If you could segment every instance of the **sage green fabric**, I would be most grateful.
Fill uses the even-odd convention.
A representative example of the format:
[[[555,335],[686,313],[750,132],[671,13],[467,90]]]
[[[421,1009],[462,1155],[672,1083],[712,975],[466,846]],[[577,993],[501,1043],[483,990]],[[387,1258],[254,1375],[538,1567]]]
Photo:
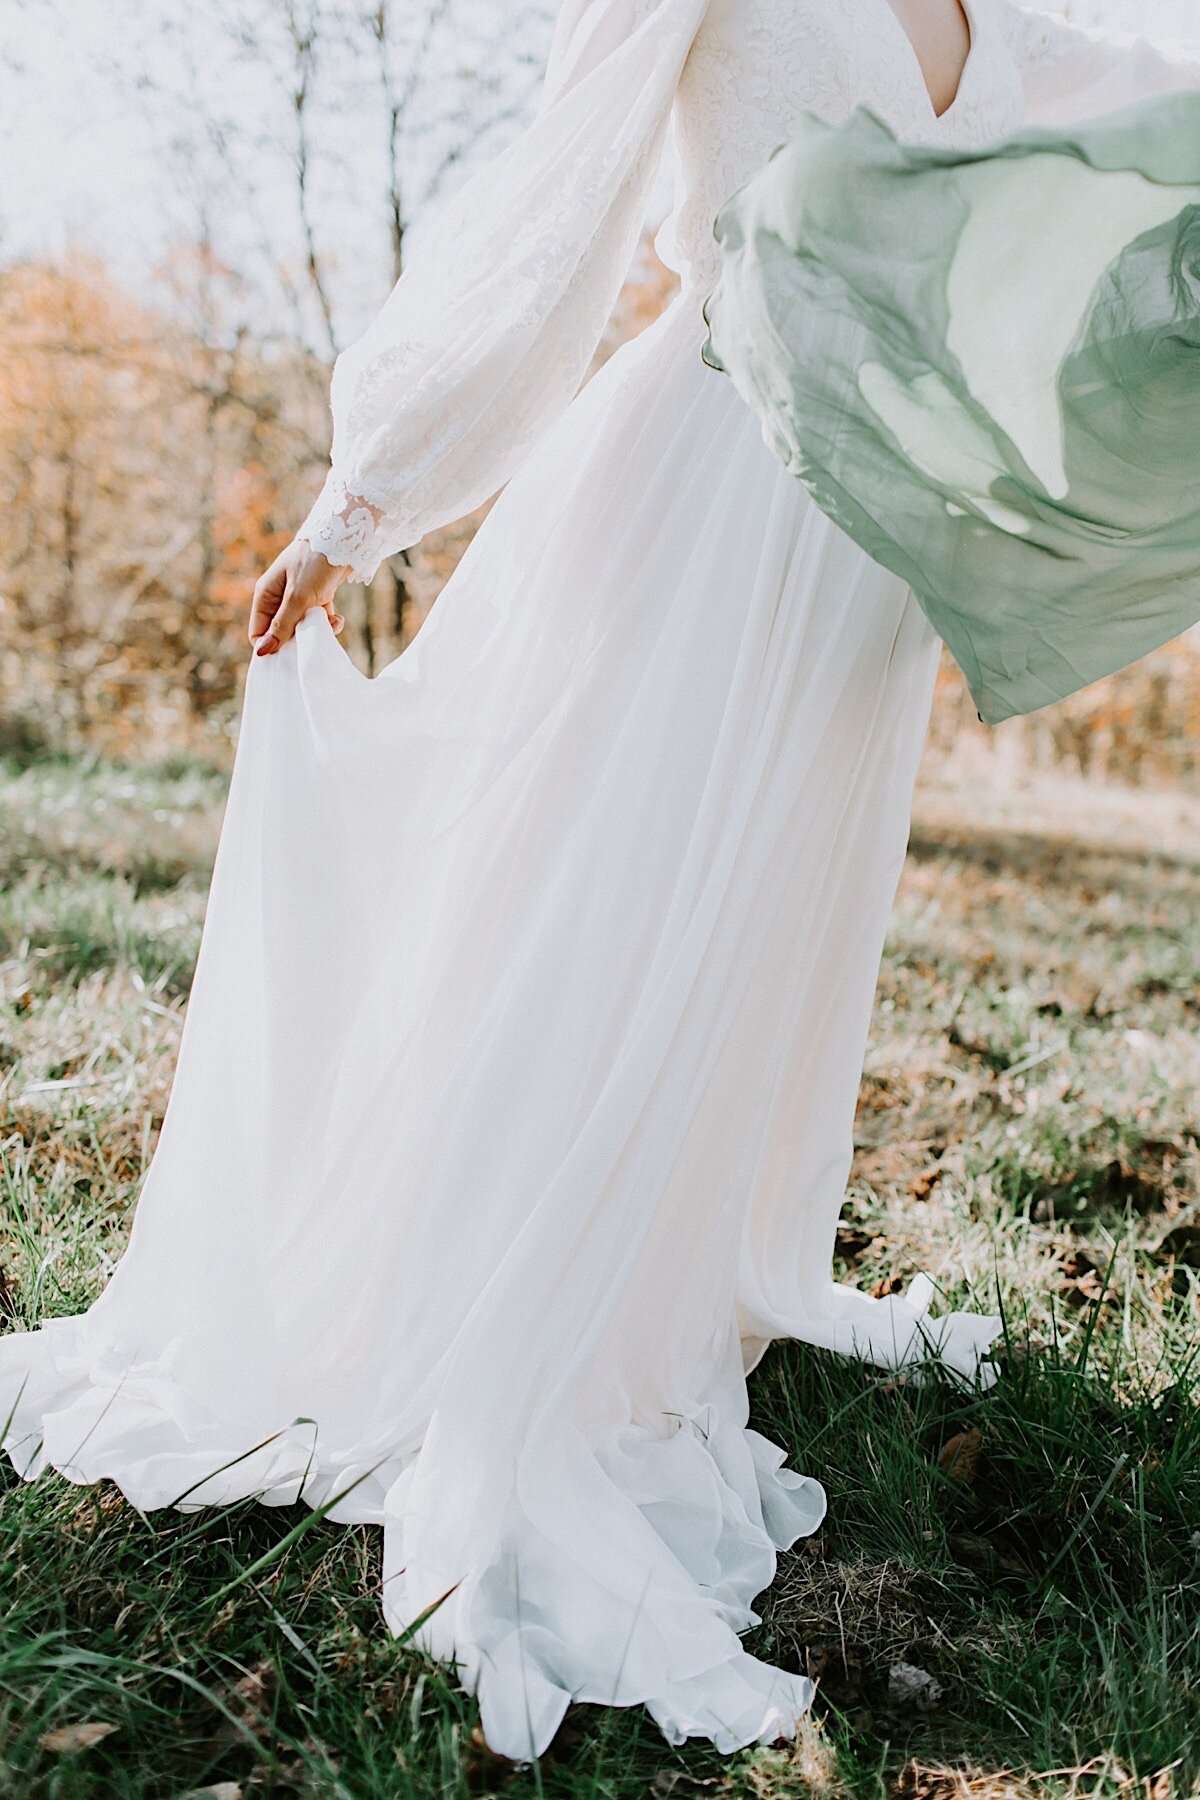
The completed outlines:
[[[1067,130],[1026,130],[984,150],[908,147],[865,109],[833,128],[808,115],[799,134],[723,208],[717,223],[724,270],[706,309],[711,333],[704,354],[762,415],[767,441],[844,531],[910,584],[964,671],[982,718],[991,723],[1041,707],[1125,665],[1200,620],[1200,93],[1169,95]]]

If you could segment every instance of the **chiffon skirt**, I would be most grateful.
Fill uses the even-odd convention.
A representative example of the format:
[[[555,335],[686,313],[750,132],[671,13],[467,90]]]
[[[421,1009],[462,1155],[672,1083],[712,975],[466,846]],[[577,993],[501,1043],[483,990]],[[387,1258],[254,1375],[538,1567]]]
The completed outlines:
[[[503,495],[413,646],[372,682],[354,670],[318,611],[278,657],[251,661],[237,761],[173,1095],[124,1260],[91,1312],[0,1341],[0,1409],[13,1462],[28,1477],[51,1465],[78,1483],[112,1478],[139,1507],[300,1499],[384,1528],[383,1612],[395,1631],[435,1606],[418,1639],[479,1692],[484,1732],[495,1750],[523,1758],[546,1746],[571,1699],[647,1706],[671,1741],[704,1734],[726,1749],[793,1731],[811,1684],[754,1660],[739,1643],[781,1548],[819,1525],[824,1493],[747,1424],[746,1372],[773,1337],[791,1336],[894,1366],[935,1357],[971,1380],[998,1322],[959,1313],[931,1321],[922,1280],[903,1298],[875,1301],[833,1284],[830,1265],[871,1004],[938,657],[938,640],[902,581],[876,566],[828,521],[764,447],[757,418],[700,356],[705,323],[688,295],[591,382]]]

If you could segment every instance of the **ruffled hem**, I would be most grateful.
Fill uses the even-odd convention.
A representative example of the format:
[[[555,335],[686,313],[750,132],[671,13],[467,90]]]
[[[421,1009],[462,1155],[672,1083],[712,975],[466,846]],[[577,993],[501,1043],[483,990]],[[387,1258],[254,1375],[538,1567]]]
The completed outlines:
[[[265,1504],[321,1506],[335,1522],[380,1524],[384,1530],[383,1613],[396,1636],[434,1606],[414,1641],[454,1666],[463,1685],[478,1696],[484,1733],[495,1751],[522,1761],[544,1751],[573,1699],[620,1706],[644,1704],[670,1743],[707,1737],[722,1753],[792,1735],[813,1697],[811,1681],[757,1661],[738,1638],[759,1621],[751,1603],[773,1580],[777,1552],[819,1528],[826,1506],[820,1483],[784,1467],[784,1452],[746,1425],[742,1394],[659,1421],[656,1429],[630,1423],[594,1443],[562,1424],[532,1433],[491,1536],[466,1574],[448,1562],[438,1517],[441,1472],[435,1431],[409,1447],[367,1437],[348,1448],[329,1441],[312,1419],[294,1419],[272,1434],[244,1439],[173,1380],[170,1355],[142,1363],[124,1362],[79,1319],[66,1319],[0,1341],[0,1393],[9,1412],[3,1443],[19,1475],[32,1480],[50,1467],[79,1485],[110,1479],[140,1510],[226,1505],[252,1497]],[[982,1359],[1001,1322],[960,1312],[932,1321],[926,1312],[933,1285],[920,1278],[904,1297],[881,1302],[838,1288],[828,1321],[803,1326],[808,1340],[918,1375],[931,1358],[962,1380],[986,1385],[994,1378]]]
[[[348,1451],[325,1443],[315,1422],[298,1418],[265,1438],[246,1443],[171,1379],[170,1357],[121,1367],[111,1348],[96,1344],[84,1320],[66,1319],[0,1341],[0,1390],[8,1413],[3,1445],[19,1475],[31,1481],[51,1467],[80,1486],[111,1479],[139,1510],[227,1505],[253,1497],[264,1504],[322,1506],[334,1522],[379,1524],[384,1530],[383,1613],[396,1636],[440,1599],[413,1641],[454,1666],[461,1683],[478,1697],[484,1733],[493,1750],[521,1761],[545,1750],[571,1701],[646,1706],[670,1742],[705,1736],[725,1752],[792,1733],[813,1698],[811,1682],[763,1664],[744,1650],[737,1636],[759,1622],[751,1602],[773,1579],[777,1552],[817,1529],[826,1509],[821,1485],[784,1467],[782,1450],[709,1405],[665,1422],[665,1433],[629,1423],[594,1446],[568,1430],[561,1459],[534,1446],[477,1566],[457,1578],[439,1559],[425,1495],[437,1489],[439,1468],[426,1465],[426,1445],[403,1452],[380,1441]]]
[[[970,1391],[989,1391],[999,1376],[989,1352],[1004,1330],[1000,1315],[955,1311],[933,1316],[931,1308],[937,1289],[931,1277],[917,1274],[903,1294],[875,1298],[843,1284],[830,1283],[821,1309],[799,1316],[772,1306],[769,1298],[758,1292],[741,1307],[743,1360],[747,1373],[756,1366],[772,1342],[782,1338],[794,1339],[891,1372],[901,1372],[918,1384],[933,1371]]]

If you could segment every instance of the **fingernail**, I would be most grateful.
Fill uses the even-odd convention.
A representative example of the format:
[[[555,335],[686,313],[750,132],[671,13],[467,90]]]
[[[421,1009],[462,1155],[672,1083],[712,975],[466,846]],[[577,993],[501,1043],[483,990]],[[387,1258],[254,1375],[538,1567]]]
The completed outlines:
[[[277,648],[277,641],[271,631],[262,635],[257,642],[255,648],[256,654],[260,656],[271,654],[274,648]]]

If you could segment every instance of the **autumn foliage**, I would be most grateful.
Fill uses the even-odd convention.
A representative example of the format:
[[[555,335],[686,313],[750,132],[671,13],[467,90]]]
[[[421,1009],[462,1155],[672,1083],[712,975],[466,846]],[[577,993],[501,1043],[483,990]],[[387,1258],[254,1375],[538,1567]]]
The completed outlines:
[[[327,366],[301,345],[251,337],[235,304],[238,276],[202,248],[182,246],[161,270],[157,301],[135,300],[96,259],[75,255],[56,265],[28,262],[0,269],[0,501],[6,528],[0,546],[0,743],[94,748],[142,759],[178,749],[228,756],[246,655],[243,620],[254,579],[292,534],[321,478],[327,452]],[[979,725],[959,674],[947,660],[935,701],[931,747],[933,757],[993,757],[1121,781],[1194,784],[1200,776],[1200,644],[1194,634],[1065,703],[991,733]],[[370,591],[347,589],[347,650],[371,673],[404,648],[469,543],[482,511],[382,569]],[[599,352],[599,361],[661,312],[676,285],[646,245]]]
[[[27,262],[0,272],[0,498],[7,527],[0,549],[0,709],[8,733],[34,732],[53,742],[91,742],[132,754],[201,741],[224,724],[235,696],[244,647],[240,638],[247,585],[286,539],[312,466],[316,386],[302,357],[268,359],[259,348],[199,326],[169,300],[157,308],[129,297],[97,261],[75,255],[57,267]],[[198,291],[216,292],[222,271],[203,269]]]

